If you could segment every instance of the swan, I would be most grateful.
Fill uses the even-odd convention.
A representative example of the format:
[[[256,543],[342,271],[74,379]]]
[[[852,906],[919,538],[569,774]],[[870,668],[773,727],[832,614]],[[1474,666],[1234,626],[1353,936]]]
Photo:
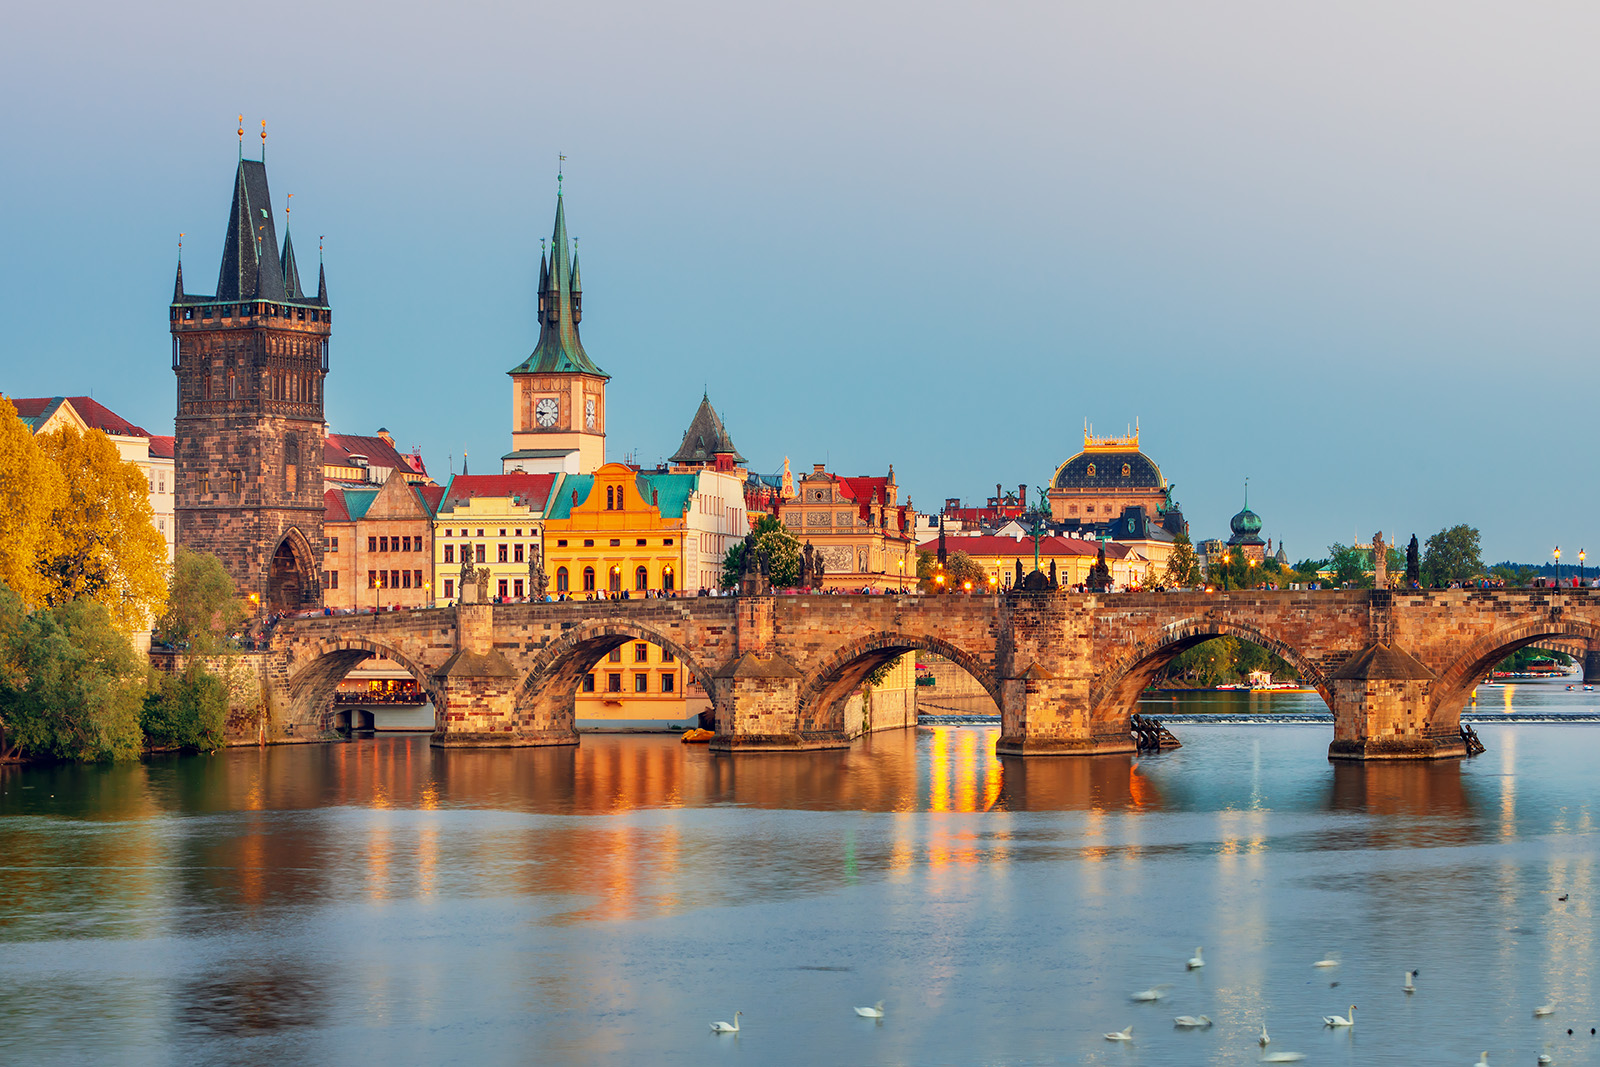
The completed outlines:
[[[1116,1042],[1124,1042],[1132,1040],[1133,1026],[1129,1025],[1125,1030],[1103,1034],[1105,1040]]]
[[[1354,1024],[1355,1005],[1350,1005],[1348,1018],[1335,1015],[1323,1017],[1323,1022],[1326,1027],[1340,1028],[1341,1027],[1352,1027]]]
[[[1208,1016],[1202,1015],[1198,1016],[1180,1015],[1174,1019],[1174,1026],[1178,1028],[1208,1028],[1213,1025],[1212,1021]]]
[[[1195,950],[1195,955],[1187,961],[1187,969],[1192,970],[1204,967],[1205,963],[1202,956],[1202,948],[1198,946]]]
[[[1327,968],[1336,967],[1340,965],[1339,959],[1330,957],[1314,962],[1312,966],[1318,968]]]
[[[738,1033],[740,1029],[739,1019],[743,1012],[736,1011],[734,1021],[730,1023],[723,1021],[714,1022],[710,1024],[710,1028],[713,1032],[720,1033]]]
[[[1480,1060],[1471,1066],[1473,1067],[1490,1067],[1487,1057],[1488,1055],[1487,1051],[1483,1051],[1480,1056]]]
[[[1264,1053],[1260,1062],[1274,1063],[1302,1062],[1306,1057],[1304,1053],[1289,1051]]]
[[[854,1010],[859,1017],[868,1018],[882,1018],[884,1014],[883,1006],[884,1002],[880,1000],[874,1007],[855,1007]]]
[[[1417,972],[1409,970],[1405,972],[1403,988],[1405,993],[1410,994],[1415,992],[1414,978]]]
[[[1165,983],[1146,990],[1136,992],[1130,995],[1130,999],[1136,1002],[1151,1002],[1158,1001],[1165,996],[1165,990],[1171,987]]]
[[[1549,1065],[1554,1061],[1548,1053],[1540,1053],[1536,1062],[1540,1065]]]
[[[1554,1014],[1555,1006],[1552,1002],[1538,1006],[1533,1009],[1533,1017],[1538,1018],[1546,1017]]]
[[[1263,1022],[1258,1043],[1264,1049],[1270,1042],[1270,1038],[1264,1023]]]

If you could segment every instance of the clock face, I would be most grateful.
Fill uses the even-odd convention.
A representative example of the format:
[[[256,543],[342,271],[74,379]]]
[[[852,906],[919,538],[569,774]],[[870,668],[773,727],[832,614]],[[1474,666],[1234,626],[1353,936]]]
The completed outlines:
[[[559,406],[557,399],[547,397],[538,401],[535,407],[535,417],[539,426],[543,428],[551,428],[558,418]]]
[[[595,427],[596,419],[596,405],[594,397],[586,398],[586,428],[592,431]]]

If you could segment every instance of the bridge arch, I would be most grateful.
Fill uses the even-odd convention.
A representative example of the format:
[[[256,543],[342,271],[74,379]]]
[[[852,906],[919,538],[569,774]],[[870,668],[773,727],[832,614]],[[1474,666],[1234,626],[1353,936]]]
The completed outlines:
[[[557,725],[572,730],[578,689],[583,678],[613,650],[629,642],[644,641],[670,652],[690,670],[711,701],[714,710],[720,705],[720,683],[705,666],[679,639],[648,621],[620,617],[598,619],[572,626],[558,638],[538,651],[529,663],[526,675],[517,688],[516,707],[519,712],[542,705]]]
[[[1296,669],[1305,683],[1314,688],[1331,709],[1333,705],[1326,677],[1320,668],[1294,647],[1269,634],[1250,626],[1224,619],[1191,617],[1170,624],[1149,640],[1140,643],[1107,672],[1104,681],[1090,691],[1091,719],[1097,723],[1124,720],[1136,710],[1139,697],[1158,672],[1184,651],[1215,637],[1232,636],[1257,645],[1281,657]]]
[[[299,610],[318,589],[318,580],[313,563],[317,557],[304,533],[297,527],[291,526],[277,542],[268,558],[268,571],[267,610],[271,612],[286,612]]]
[[[398,664],[412,676],[436,710],[442,705],[431,678],[431,672],[391,644],[356,634],[290,642],[286,650],[292,659],[287,689],[293,706],[302,710],[305,718],[321,715],[329,707],[339,683],[359,663],[370,658],[383,658]],[[311,723],[315,726],[326,726],[330,724]]]
[[[798,728],[802,733],[842,731],[845,699],[863,684],[868,675],[906,653],[921,650],[932,652],[957,664],[981,685],[999,707],[1001,703],[1001,693],[992,665],[945,640],[929,634],[877,631],[852,640],[839,647],[823,662],[808,673],[799,690],[797,705]]]
[[[1501,660],[1524,647],[1555,639],[1576,640],[1586,642],[1600,639],[1600,626],[1575,620],[1547,616],[1504,627],[1476,639],[1443,670],[1433,688],[1433,702],[1435,709],[1447,710],[1453,706],[1458,709],[1486,672]]]

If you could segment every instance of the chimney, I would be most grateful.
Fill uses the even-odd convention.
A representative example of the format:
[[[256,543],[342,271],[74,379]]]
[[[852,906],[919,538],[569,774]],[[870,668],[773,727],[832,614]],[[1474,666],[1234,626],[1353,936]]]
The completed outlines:
[[[825,463],[815,463],[813,467],[813,473],[817,475],[823,475],[825,472]]]

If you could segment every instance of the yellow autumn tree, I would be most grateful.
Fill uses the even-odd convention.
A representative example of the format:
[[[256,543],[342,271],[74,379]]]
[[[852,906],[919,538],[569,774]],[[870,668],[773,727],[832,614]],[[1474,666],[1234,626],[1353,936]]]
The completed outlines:
[[[57,532],[51,521],[64,500],[65,484],[59,469],[41,447],[10,401],[0,396],[0,582],[14,591],[29,608],[46,604],[49,585],[38,567],[39,560],[56,553]]]
[[[118,629],[126,633],[148,629],[165,604],[167,585],[166,544],[154,524],[146,477],[136,464],[122,460],[114,443],[100,429],[81,434],[69,427],[37,437],[40,450],[56,467],[64,487],[50,520],[54,538],[37,562],[45,587],[45,603],[54,606],[85,598],[104,603]]]

